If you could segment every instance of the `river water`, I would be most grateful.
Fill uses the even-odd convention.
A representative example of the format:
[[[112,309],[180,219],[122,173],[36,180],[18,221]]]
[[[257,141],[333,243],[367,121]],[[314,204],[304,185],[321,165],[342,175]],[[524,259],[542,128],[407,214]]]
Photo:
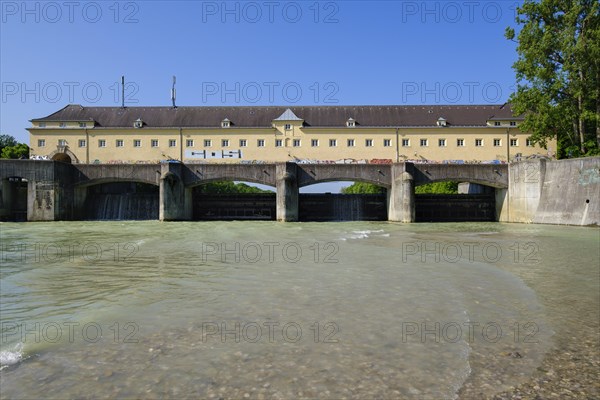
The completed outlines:
[[[183,222],[112,222],[0,223],[1,398],[231,398],[455,398],[464,385],[477,388],[479,394],[490,395],[527,380],[561,338],[576,334],[581,328],[597,330],[599,310],[599,229],[590,228],[488,223],[424,224],[367,223]]]

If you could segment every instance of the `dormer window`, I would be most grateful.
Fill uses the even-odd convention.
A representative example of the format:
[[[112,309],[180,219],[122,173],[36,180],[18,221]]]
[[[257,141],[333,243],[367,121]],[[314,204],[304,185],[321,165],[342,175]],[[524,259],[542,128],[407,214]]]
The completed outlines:
[[[225,118],[226,119],[222,120],[221,125],[222,128],[229,128],[231,125],[231,121],[229,119]]]
[[[79,122],[79,127],[82,128],[86,128],[87,126],[86,122]]]
[[[447,122],[445,118],[441,117],[437,120],[437,126],[443,127],[447,126]]]
[[[138,118],[134,123],[134,128],[142,128],[144,123],[141,119],[142,118]]]
[[[60,128],[64,128],[66,127],[66,123],[64,122],[60,122],[59,126]]]
[[[501,122],[499,121],[495,121],[494,124],[494,126],[501,126]]]
[[[349,118],[346,123],[346,126],[349,127],[354,127],[356,126],[356,122],[353,118]]]
[[[290,130],[292,129],[292,125],[290,124],[285,124],[284,127],[285,130]]]
[[[46,127],[46,123],[44,122],[40,122],[38,126],[41,128],[45,128]]]

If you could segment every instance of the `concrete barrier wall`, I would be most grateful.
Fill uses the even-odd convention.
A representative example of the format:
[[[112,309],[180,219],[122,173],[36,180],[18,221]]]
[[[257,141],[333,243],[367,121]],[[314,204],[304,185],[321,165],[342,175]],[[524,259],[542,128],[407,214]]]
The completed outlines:
[[[539,201],[532,223],[554,224],[585,225],[600,225],[600,157],[588,158],[554,161],[546,163]]]

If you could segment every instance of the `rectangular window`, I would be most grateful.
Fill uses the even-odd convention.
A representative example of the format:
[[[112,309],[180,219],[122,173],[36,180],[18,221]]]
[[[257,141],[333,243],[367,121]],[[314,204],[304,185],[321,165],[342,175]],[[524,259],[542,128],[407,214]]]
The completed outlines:
[[[464,139],[457,139],[457,147],[464,147]]]
[[[169,139],[169,147],[175,147],[177,146],[176,139]]]
[[[137,148],[141,147],[141,140],[139,139],[134,139],[133,142],[133,147],[137,147]]]
[[[240,147],[247,147],[247,140],[245,139],[240,139],[239,144]]]
[[[373,140],[371,139],[366,139],[365,142],[365,146],[368,147],[372,147],[373,145]]]
[[[439,139],[438,142],[439,147],[446,147],[446,139]]]
[[[263,139],[258,139],[257,142],[257,147],[265,147],[265,140]]]
[[[66,123],[62,122],[59,124],[60,129],[61,128],[65,128],[66,127]]]
[[[229,147],[229,140],[227,139],[222,139],[222,147]]]
[[[88,125],[84,122],[80,122],[79,125],[80,128],[84,128]]]
[[[513,147],[517,147],[518,145],[518,139],[510,139],[510,146]]]
[[[301,145],[301,140],[299,139],[294,139],[293,142],[293,147],[300,147]]]
[[[391,147],[391,139],[384,139],[383,142],[383,146],[386,147]]]
[[[276,139],[275,142],[275,147],[283,147],[283,140],[281,139]]]
[[[332,147],[337,147],[337,140],[335,139],[330,139],[329,142],[329,146]]]
[[[428,145],[428,139],[420,139],[420,146],[423,147],[427,147]]]
[[[314,147],[318,147],[319,145],[319,140],[317,139],[312,139],[311,142],[311,146]]]
[[[123,147],[124,145],[124,141],[120,139],[117,139],[115,145],[116,143],[116,147]]]
[[[533,147],[533,143],[531,139],[526,139],[526,146],[529,147]]]
[[[410,145],[410,139],[402,139],[402,146],[405,147],[409,147]]]
[[[210,139],[205,139],[204,142],[204,147],[211,147],[212,145],[212,140]]]
[[[187,139],[186,142],[186,147],[194,147],[194,140],[192,139]]]
[[[347,146],[350,147],[354,147],[355,145],[355,140],[353,139],[348,139],[347,142]]]
[[[291,130],[291,124],[285,124],[284,127],[285,130]]]
[[[98,147],[102,148],[106,147],[106,140],[102,139],[101,139],[99,140],[98,141]]]
[[[80,139],[78,142],[78,146],[81,148],[86,147],[86,140],[84,139]]]
[[[493,144],[496,148],[497,147],[501,146],[501,139],[495,139],[493,140]]]
[[[510,126],[516,126],[516,121],[510,121]]]
[[[39,126],[37,127],[44,128],[46,127],[46,123],[45,122],[41,122],[37,125]]]
[[[495,121],[494,124],[494,126],[501,126],[501,122],[497,121]]]
[[[45,147],[46,143],[45,139],[38,139],[38,147]]]
[[[159,141],[156,139],[152,139],[151,142],[151,147],[158,147],[159,145]]]
[[[475,146],[478,147],[482,147],[483,145],[483,139],[475,139]]]

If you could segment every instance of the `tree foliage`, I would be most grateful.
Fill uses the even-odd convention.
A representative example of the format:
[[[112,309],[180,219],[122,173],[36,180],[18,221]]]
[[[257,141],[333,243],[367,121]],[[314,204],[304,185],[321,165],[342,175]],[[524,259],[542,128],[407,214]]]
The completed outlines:
[[[428,184],[418,186],[414,189],[416,194],[458,194],[458,182],[448,181],[442,182],[436,182]]]
[[[343,194],[381,194],[386,193],[386,188],[378,186],[373,184],[361,182],[354,182],[353,184],[347,187],[343,187],[340,192]]]
[[[9,159],[29,158],[29,148],[26,144],[22,143],[18,143],[14,137],[9,135],[4,134],[0,136],[0,158]]]
[[[269,190],[263,190],[254,186],[250,186],[244,183],[237,183],[237,184],[232,181],[219,181],[202,185],[197,188],[198,192],[204,194],[245,194],[268,193],[274,193]]]
[[[549,139],[557,139],[564,156],[576,156],[594,153],[600,146],[600,44],[599,5],[598,0],[526,0],[517,10],[516,22],[521,28],[517,34],[512,26],[506,29],[505,38],[514,41],[516,37],[518,58],[513,67],[516,73],[517,89],[510,99],[514,113],[524,115],[525,119],[521,129],[532,133],[531,139],[545,147]]]
[[[17,140],[12,136],[4,134],[0,135],[0,153],[4,147],[9,147],[14,146],[18,144]]]
[[[9,146],[2,148],[0,154],[0,158],[7,159],[16,159],[25,158],[25,159],[29,158],[29,146],[23,143],[21,143],[14,146]]]

